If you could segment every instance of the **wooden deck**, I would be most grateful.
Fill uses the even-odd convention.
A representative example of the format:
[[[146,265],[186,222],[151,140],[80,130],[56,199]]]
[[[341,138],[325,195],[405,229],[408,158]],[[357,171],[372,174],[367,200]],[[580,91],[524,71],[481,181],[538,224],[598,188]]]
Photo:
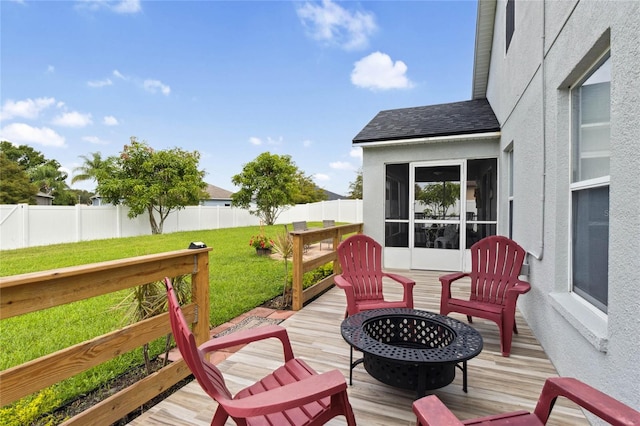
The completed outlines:
[[[464,419],[520,409],[533,410],[545,379],[558,374],[522,317],[518,313],[517,324],[520,333],[514,338],[511,356],[506,359],[500,355],[498,329],[494,323],[474,318],[473,326],[483,335],[484,348],[481,354],[468,362],[468,394],[463,393],[461,373],[457,370],[454,382],[434,392],[460,419]],[[341,370],[348,381],[349,347],[341,337],[340,324],[344,314],[345,301],[343,292],[337,288],[332,289],[284,321],[282,325],[288,330],[296,356],[304,359],[319,372],[335,369]],[[360,364],[354,371],[354,383],[349,389],[349,396],[358,424],[370,426],[414,425],[416,420],[411,407],[415,392],[397,389],[375,381]],[[217,405],[200,388],[196,382],[192,382],[130,423],[130,425],[209,425]],[[233,393],[277,367],[282,359],[280,345],[275,340],[255,343],[245,347],[219,364]],[[439,312],[440,286],[437,278],[441,273],[430,271],[394,271],[414,278],[417,284],[414,293],[415,308]],[[558,400],[548,425],[589,425],[579,408],[565,400]],[[400,298],[400,289],[388,285],[386,289],[392,287],[387,297]],[[344,418],[335,418],[328,425],[345,425]],[[464,316],[452,314],[455,318],[466,321]]]

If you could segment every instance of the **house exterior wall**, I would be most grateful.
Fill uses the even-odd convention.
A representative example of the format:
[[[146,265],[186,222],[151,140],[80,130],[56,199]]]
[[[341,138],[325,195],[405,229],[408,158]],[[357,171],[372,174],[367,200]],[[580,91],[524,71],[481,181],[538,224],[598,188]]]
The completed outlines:
[[[519,308],[561,376],[577,377],[635,408],[640,409],[640,326],[638,315],[640,308],[640,256],[640,177],[640,2],[634,1],[516,1],[515,31],[509,50],[505,55],[505,2],[498,0],[487,96],[501,125],[501,150],[514,148],[514,205],[513,236],[529,253],[531,292],[519,299]],[[570,213],[571,139],[570,86],[592,67],[597,59],[611,47],[611,128],[609,230],[608,315],[597,315],[569,293],[570,273]],[[506,187],[504,173],[500,181],[504,200]],[[508,214],[506,203],[501,203],[501,218]],[[499,233],[506,234],[504,219],[500,224]]]
[[[499,157],[499,138],[489,139],[461,139],[456,141],[415,143],[402,145],[385,145],[363,146],[363,211],[364,233],[369,235],[377,241],[385,241],[385,213],[384,209],[385,193],[386,165],[396,163],[408,163],[420,161],[454,160],[458,159]],[[409,269],[410,248],[384,248],[385,252],[383,259],[386,268],[399,268]]]

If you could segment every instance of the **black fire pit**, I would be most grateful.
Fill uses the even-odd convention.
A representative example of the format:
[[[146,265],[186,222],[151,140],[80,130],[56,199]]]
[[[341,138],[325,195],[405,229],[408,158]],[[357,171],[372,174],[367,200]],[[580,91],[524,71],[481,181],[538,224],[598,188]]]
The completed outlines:
[[[365,311],[347,318],[342,322],[341,329],[343,338],[351,345],[350,380],[351,385],[353,368],[362,362],[366,370],[371,376],[388,385],[416,391],[419,398],[427,391],[443,387],[454,381],[456,366],[463,372],[463,390],[467,392],[467,361],[480,353],[483,346],[482,337],[475,329],[455,319],[430,312],[401,308],[390,308]],[[363,358],[353,361],[353,348],[363,352]]]

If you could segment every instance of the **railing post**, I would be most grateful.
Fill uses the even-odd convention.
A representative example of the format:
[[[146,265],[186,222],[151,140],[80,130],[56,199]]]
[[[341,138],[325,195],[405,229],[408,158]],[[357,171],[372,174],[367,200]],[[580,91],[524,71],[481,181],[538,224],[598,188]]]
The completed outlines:
[[[208,252],[202,252],[204,253],[194,254],[194,269],[191,275],[192,297],[192,302],[197,305],[197,321],[193,325],[192,330],[198,345],[209,340],[209,309],[210,305],[209,300],[209,259]]]
[[[304,304],[303,291],[303,260],[304,246],[303,235],[293,234],[293,262],[292,297],[292,308],[294,311],[301,310]]]

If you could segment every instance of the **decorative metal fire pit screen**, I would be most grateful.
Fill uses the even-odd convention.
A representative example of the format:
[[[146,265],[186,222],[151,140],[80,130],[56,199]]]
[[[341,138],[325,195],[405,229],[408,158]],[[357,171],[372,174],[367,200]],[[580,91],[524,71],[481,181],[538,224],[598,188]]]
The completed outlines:
[[[425,311],[401,308],[391,308],[366,311],[344,319],[341,327],[342,335],[351,346],[350,384],[352,381],[352,369],[362,362],[366,370],[371,376],[384,383],[396,387],[417,391],[418,396],[422,396],[425,391],[446,386],[454,380],[456,366],[463,371],[463,391],[467,391],[466,361],[480,353],[483,345],[482,338],[476,330],[465,324],[452,318]],[[353,361],[353,348],[363,351],[363,358]]]

